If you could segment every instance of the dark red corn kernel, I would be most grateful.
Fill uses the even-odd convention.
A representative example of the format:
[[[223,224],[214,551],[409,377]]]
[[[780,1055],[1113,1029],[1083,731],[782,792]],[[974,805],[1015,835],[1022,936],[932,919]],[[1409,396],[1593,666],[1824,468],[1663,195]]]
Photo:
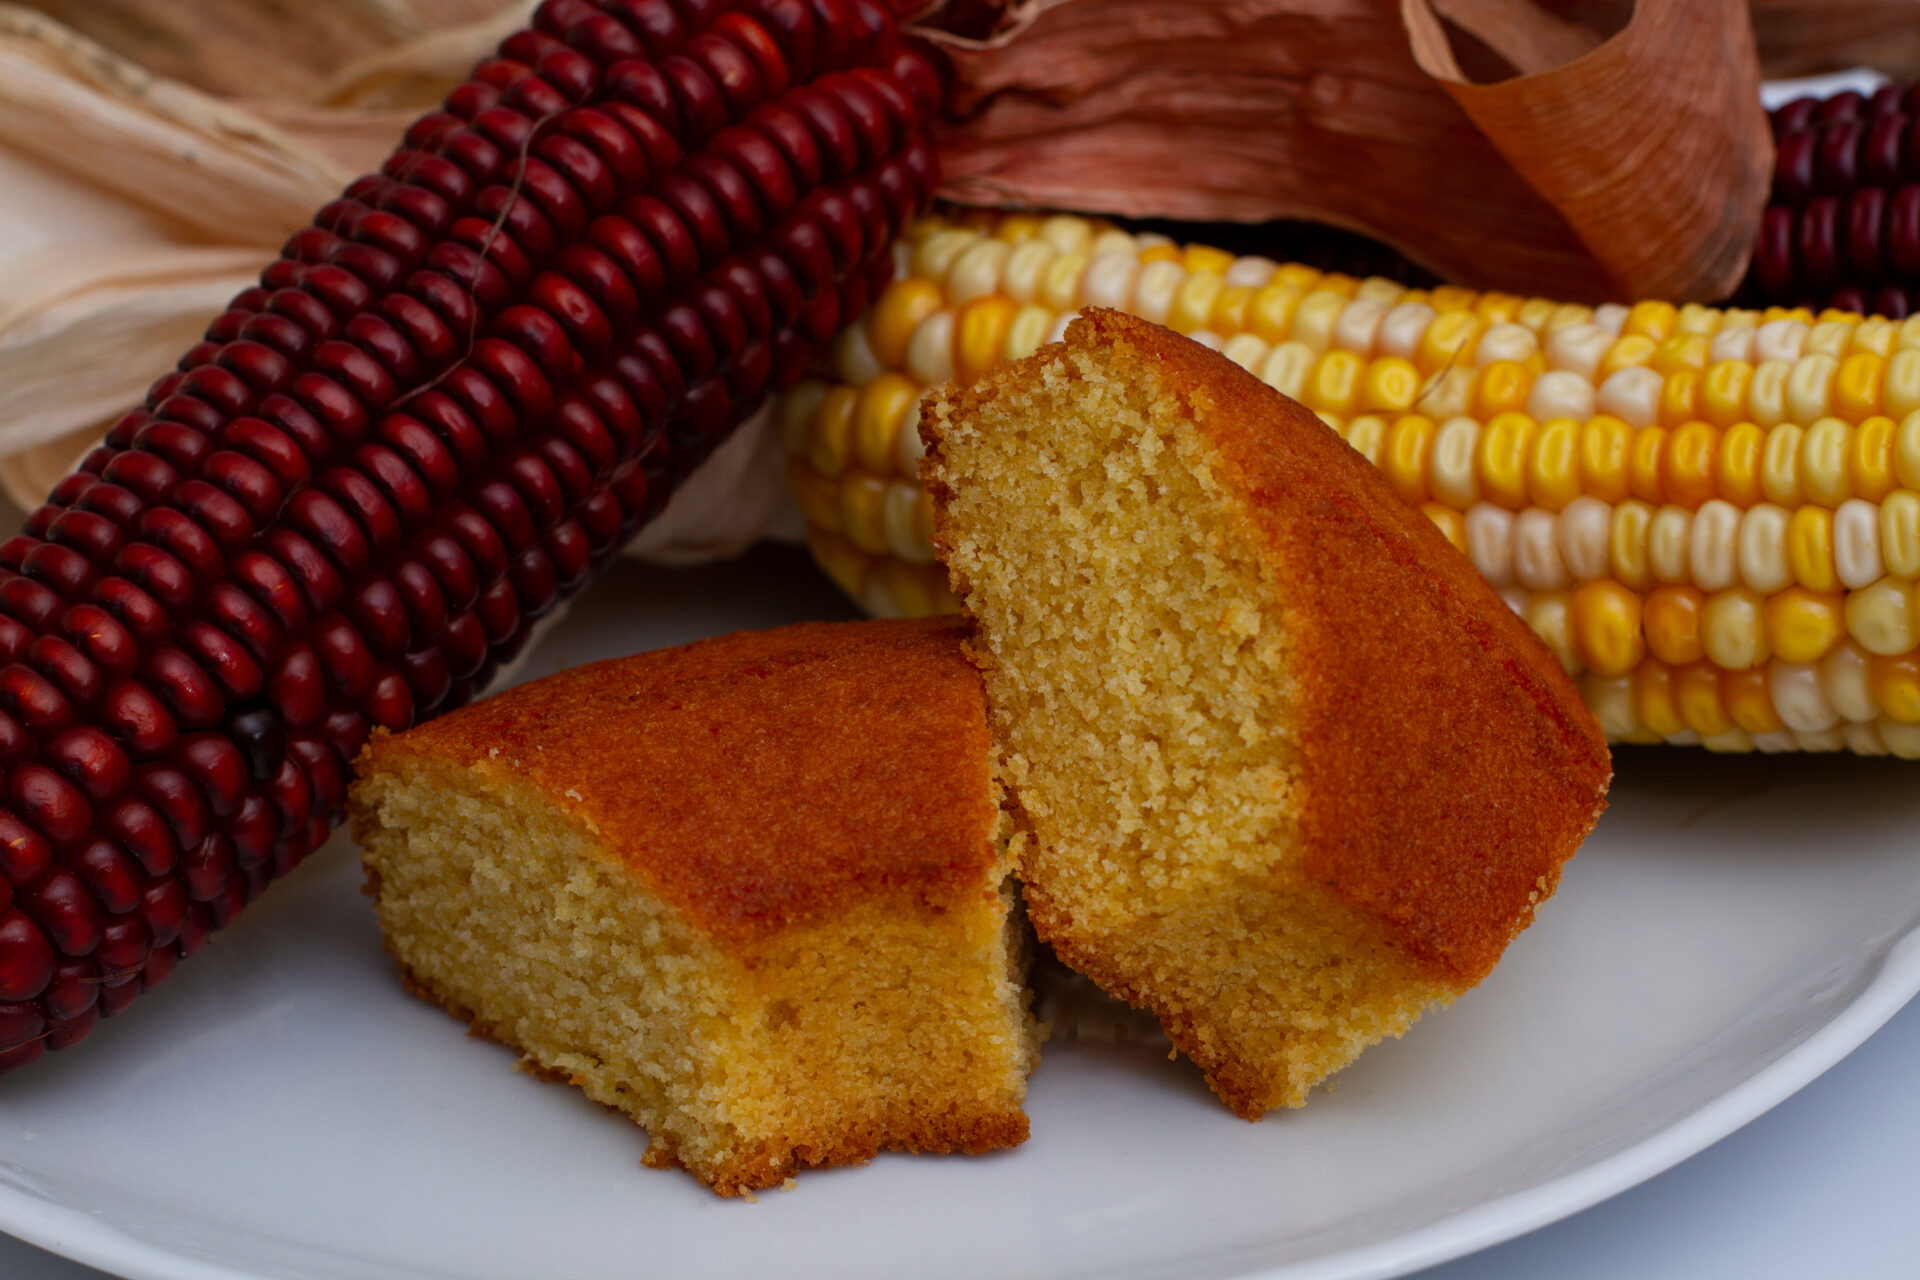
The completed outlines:
[[[0,810],[0,873],[11,886],[21,887],[38,878],[53,861],[53,848],[46,838],[13,813]]]
[[[52,681],[71,702],[83,708],[89,706],[98,698],[105,682],[104,674],[80,649],[59,635],[43,635],[30,646],[26,659],[33,667]]]
[[[1910,313],[1909,295],[1906,290],[1897,285],[1886,284],[1879,287],[1875,292],[1871,308],[1872,312],[1894,320],[1904,320]]]
[[[37,749],[36,739],[30,732],[9,714],[0,711],[0,765],[12,765],[31,758]]]
[[[519,495],[530,517],[530,537],[535,533],[548,529],[562,517],[568,504],[565,494],[553,473],[536,452],[522,448],[503,459],[501,473]]]
[[[510,551],[488,518],[467,504],[456,501],[443,515],[440,526],[455,539],[472,564],[483,586],[491,586],[504,574],[510,557]]]
[[[486,657],[488,642],[485,628],[476,612],[468,610],[450,619],[439,645],[439,650],[446,659],[452,680],[464,680],[475,674]]]
[[[367,569],[371,551],[361,527],[340,503],[327,494],[310,487],[293,495],[286,504],[284,519],[287,526],[303,534],[336,566],[349,577],[356,577]],[[299,575],[301,571],[298,566],[288,565]]]
[[[448,614],[461,612],[470,607],[481,586],[477,568],[460,544],[446,533],[436,532],[420,542],[416,549],[420,564],[432,574],[440,597],[441,609]],[[413,590],[407,577],[396,577],[405,592]]]
[[[171,937],[163,943],[157,938],[142,969],[139,988],[142,992],[151,990],[161,984],[172,973],[180,954],[171,944]]]
[[[313,646],[299,641],[287,649],[270,679],[267,690],[267,701],[288,726],[303,727],[316,723],[324,711],[326,703],[326,679],[321,661]]]
[[[179,875],[186,888],[189,899],[195,903],[204,903],[219,897],[225,890],[235,870],[235,861],[231,841],[222,833],[215,832],[196,845],[181,859]]]
[[[413,692],[404,676],[389,667],[380,677],[365,703],[367,717],[375,724],[394,732],[403,732],[415,723],[416,710]],[[362,733],[349,752],[344,745],[352,739],[334,738],[335,747],[350,758],[366,740]]]
[[[376,486],[384,504],[399,517],[402,532],[419,528],[433,514],[434,496],[422,479],[402,457],[380,443],[361,446],[354,455],[353,465],[357,473]]]
[[[1899,278],[1910,280],[1920,278],[1920,184],[1909,184],[1898,189],[1893,195],[1886,214],[1885,233],[1885,258],[1890,271]]]
[[[615,340],[611,322],[587,291],[566,277],[554,272],[544,272],[536,278],[528,293],[536,313],[563,326],[562,345],[572,363],[572,347],[581,347],[589,356],[604,354]]]
[[[236,873],[229,878],[221,893],[207,904],[212,927],[217,930],[226,927],[244,907],[250,898],[247,875],[236,868]]]
[[[374,483],[358,470],[347,466],[329,467],[316,478],[315,489],[332,496],[364,533],[369,554],[384,554],[396,544],[403,532],[401,517]]]
[[[562,475],[560,466],[556,465],[548,443],[543,442],[541,450],[574,500],[584,497],[586,491],[606,480],[621,457],[620,445],[603,421],[583,399],[569,395],[557,409],[554,426],[559,434],[547,440],[566,445],[575,462],[567,463],[567,475]],[[574,485],[585,486],[580,492],[575,492]],[[578,476],[572,469],[578,466]]]
[[[283,839],[302,829],[312,816],[313,792],[307,773],[289,751],[266,790],[277,818],[276,836]]]
[[[29,1003],[0,1004],[0,1052],[11,1051],[39,1038],[46,1028],[46,1021],[39,1008]]]
[[[105,910],[111,915],[123,915],[139,907],[144,888],[140,868],[131,857],[106,838],[97,838],[88,842],[70,858],[70,864]]]
[[[329,680],[342,697],[356,703],[371,689],[375,676],[374,658],[356,628],[343,616],[334,615],[323,619],[313,628],[310,637],[319,661]]]
[[[52,979],[36,1001],[49,1019],[68,1020],[79,1017],[97,1002],[101,985],[97,979],[94,966],[88,959],[64,961],[57,966]]]
[[[383,419],[376,431],[376,437],[424,487],[429,504],[438,504],[457,490],[461,478],[458,460],[438,436],[416,418],[393,413]],[[404,499],[396,490],[401,481],[382,479],[383,484],[391,484],[388,495],[399,503],[410,519],[414,518],[411,496]],[[382,475],[380,468],[375,467],[376,479]]]
[[[477,488],[470,497],[472,505],[494,529],[509,555],[517,554],[531,543],[538,531],[524,501],[512,485],[503,480],[493,480]]]
[[[150,385],[145,403],[149,407],[165,401],[176,393],[185,380],[187,370],[177,368],[175,371],[163,376]]]
[[[43,543],[26,554],[21,565],[22,573],[69,600],[83,597],[100,572],[98,565],[85,554],[65,546]]]
[[[675,172],[664,175],[655,182],[654,189],[660,202],[693,239],[698,253],[698,266],[703,268],[716,262],[730,249],[729,229],[726,215],[721,205],[709,191],[685,172]]]
[[[162,552],[202,584],[216,581],[224,569],[224,556],[218,543],[198,524],[183,512],[167,507],[153,507],[142,516],[138,526],[140,534],[147,540],[146,549]],[[144,555],[142,544],[136,543],[129,546],[116,562],[125,573],[135,561],[151,565],[159,563],[155,557]],[[169,596],[193,590],[189,584],[168,588]],[[135,578],[152,591],[154,587],[143,579]]]
[[[302,288],[282,288],[271,294],[260,319],[283,320],[297,326],[305,337],[299,341],[299,351],[305,351],[318,341],[333,336],[340,324],[333,310],[314,293]],[[259,330],[261,337],[268,333],[286,334],[286,330],[276,322],[272,328]],[[293,340],[289,334],[284,340],[290,344]]]
[[[226,826],[225,830],[234,847],[236,862],[243,870],[262,865],[270,858],[277,833],[278,815],[273,802],[268,796],[257,791],[248,795]],[[279,759],[276,768],[285,762]]]
[[[1882,275],[1883,225],[1887,193],[1877,188],[1865,187],[1855,191],[1847,201],[1845,242],[1848,267],[1856,280],[1872,282]]]
[[[608,15],[595,13],[585,16],[566,32],[568,42],[595,61],[604,64],[626,57],[636,57],[644,54],[644,47],[634,34]]]
[[[100,829],[137,860],[148,876],[164,877],[170,875],[177,862],[179,849],[171,829],[164,817],[152,804],[127,794],[114,801],[101,812]]]
[[[238,336],[274,349],[286,356],[298,358],[308,351],[313,344],[314,335],[296,321],[286,316],[270,312],[252,317],[239,329]],[[323,310],[316,301],[314,307]]]
[[[286,430],[260,418],[240,418],[229,423],[221,432],[220,443],[228,449],[253,461],[269,471],[284,491],[303,483],[311,473],[312,465],[301,442]],[[280,396],[263,405],[263,411],[279,411],[284,419],[317,433],[321,430],[308,414],[290,400]],[[205,465],[211,469],[221,454],[211,454]]]
[[[148,927],[153,947],[168,946],[178,938],[185,924],[189,903],[185,886],[178,878],[169,876],[150,885],[143,894],[140,909],[141,917]]]
[[[192,735],[183,739],[174,752],[174,758],[181,769],[199,785],[215,817],[226,818],[236,810],[246,793],[251,774],[248,764],[241,751],[225,734],[209,732]]]
[[[452,684],[451,666],[445,654],[438,647],[424,649],[405,655],[397,661],[397,668],[411,689],[414,703],[422,718],[433,713],[443,702]]]
[[[799,189],[792,171],[778,146],[760,133],[750,128],[735,127],[723,131],[712,143],[709,165],[724,165],[726,172],[736,174],[750,185],[759,205],[769,217],[778,218],[790,211],[799,200]]]
[[[109,685],[100,708],[100,722],[125,744],[134,756],[151,756],[169,748],[179,739],[179,727],[161,700],[130,679],[118,679]]]
[[[648,194],[622,201],[619,219],[599,219],[592,225],[601,233],[595,242],[626,266],[623,248],[619,223],[624,223],[639,234],[665,269],[667,290],[675,293],[689,286],[702,270],[702,249],[715,255],[725,252],[724,231],[710,198],[696,185],[686,181],[677,188],[688,203],[697,203],[707,209],[704,245],[698,228],[690,227],[670,205]]]
[[[503,579],[483,593],[476,603],[475,611],[483,626],[489,646],[497,646],[505,642],[519,625],[520,617],[519,599],[512,583]]]
[[[57,949],[67,957],[89,956],[100,943],[103,920],[99,905],[80,878],[67,868],[55,866],[32,885],[15,893],[18,906],[30,915]]]
[[[347,611],[359,633],[377,654],[392,656],[412,647],[413,636],[408,614],[397,588],[387,579],[377,578],[370,581],[349,599]]]
[[[43,1037],[29,1042],[11,1050],[0,1051],[0,1073],[11,1071],[28,1065],[40,1059],[47,1051],[47,1040]]]
[[[352,446],[364,438],[368,428],[365,405],[358,395],[340,382],[319,373],[310,372],[299,375],[290,397],[310,413],[319,425],[320,436],[317,441],[298,438],[312,463],[322,461],[331,454],[313,446],[322,444],[338,449]],[[352,355],[341,359],[364,361],[363,370],[379,368],[371,359],[345,343],[338,346]],[[390,388],[383,370],[377,376]]]
[[[286,355],[270,346],[245,339],[239,339],[225,344],[214,358],[217,367],[237,377],[251,395],[256,396],[282,391],[293,378],[293,366]]]
[[[0,662],[11,661],[21,656],[31,644],[35,631],[9,616],[0,613]]]
[[[536,363],[515,342],[490,337],[479,339],[475,344],[473,359],[476,367],[485,372],[513,403],[521,421],[536,422],[551,413],[553,404],[553,387]]]
[[[590,217],[608,210],[619,193],[619,183],[613,171],[591,146],[564,133],[555,133],[541,139],[534,149],[535,154],[574,195],[576,202],[585,205],[576,216]],[[575,229],[565,237],[570,240],[576,238],[579,230]]]
[[[558,484],[562,503],[569,508],[586,498],[590,494],[595,483],[595,476],[588,463],[563,436],[548,436],[541,439],[536,449],[544,468]]]
[[[105,800],[125,785],[130,775],[131,765],[122,749],[104,732],[91,726],[78,726],[58,734],[46,746],[46,757],[52,766],[76,785],[94,802]]]
[[[191,849],[205,839],[212,826],[213,816],[205,798],[192,779],[180,769],[167,766],[145,766],[137,773],[134,785],[136,790],[164,820],[175,846],[181,850]]]
[[[88,509],[74,508],[60,513],[51,521],[46,532],[47,539],[80,554],[96,563],[110,563],[126,539],[125,531],[111,518]],[[34,571],[27,567],[26,572],[33,576]]]
[[[518,437],[520,426],[511,401],[488,376],[470,365],[462,365],[451,371],[440,384],[477,430],[483,442],[476,462],[483,462],[491,448],[507,444]]]
[[[56,963],[55,950],[45,934],[25,913],[15,907],[0,915],[0,1001],[12,1003],[30,1000],[39,995],[52,979]]]
[[[689,149],[702,145],[729,122],[729,109],[725,91],[704,66],[680,54],[673,54],[659,61],[659,70],[668,83],[677,111],[684,143]]]
[[[729,163],[709,153],[689,157],[681,169],[703,187],[724,220],[725,233],[733,245],[750,243],[762,229],[766,217],[760,198],[746,178]]]
[[[46,630],[66,605],[59,594],[46,585],[25,577],[7,576],[0,584],[0,608],[6,615],[38,632]]]
[[[197,953],[204,946],[212,931],[211,915],[204,903],[194,902],[188,906],[184,923],[176,944],[182,958],[187,958]]]
[[[555,566],[544,550],[537,546],[530,548],[518,558],[510,569],[508,577],[518,601],[518,612],[525,618],[542,617],[558,603],[559,581]]]
[[[163,646],[147,651],[140,664],[141,682],[162,700],[182,727],[190,730],[208,727],[218,722],[224,714],[226,701],[215,681],[184,650],[171,646]]]
[[[412,640],[411,647],[427,646],[436,642],[447,621],[448,607],[437,578],[422,562],[410,559],[402,563],[394,572],[393,583],[398,599],[404,608]]]
[[[0,669],[0,708],[31,732],[42,735],[57,731],[73,722],[75,715],[71,702],[51,681],[29,666],[17,662]]]
[[[743,352],[727,375],[725,381],[729,394],[735,403],[742,406],[749,401],[756,401],[768,384],[772,367],[772,349],[769,343],[763,341],[754,343]]]
[[[116,975],[136,977],[152,946],[151,933],[144,921],[136,915],[123,915],[105,924],[100,933],[100,939],[94,958],[103,976]]]
[[[131,526],[149,505],[137,494],[123,486],[95,477],[74,504],[74,510],[95,513],[121,527]]]
[[[116,984],[103,984],[99,1001],[95,1009],[78,1021],[116,1016],[127,1008],[139,994],[140,986],[138,981],[124,980]],[[91,1022],[82,1030],[76,1023],[72,1029],[63,1028],[70,1037],[69,1044],[77,1042],[92,1030]],[[68,1047],[54,1043],[56,1036],[49,1035],[49,1049]]]
[[[179,510],[204,531],[224,550],[230,551],[253,537],[257,527],[256,519],[240,502],[207,480],[195,479],[182,484],[173,499]],[[234,459],[243,465],[252,466],[270,482],[272,478],[261,467],[224,450],[219,456]]]
[[[569,519],[556,526],[542,541],[540,549],[544,552],[556,577],[560,594],[568,597],[586,583],[591,567],[592,551],[584,530],[577,521]]]
[[[186,624],[179,633],[179,644],[214,679],[225,698],[243,700],[257,695],[264,685],[265,675],[247,648],[218,627],[204,621],[195,620]]]
[[[160,502],[174,490],[181,478],[174,466],[156,454],[131,450],[119,454],[104,467],[101,473],[106,480],[130,490],[146,503]]]
[[[285,632],[269,611],[232,582],[219,583],[207,593],[204,604],[207,619],[229,636],[241,643],[254,661],[270,665],[278,656],[285,642]]]
[[[370,735],[372,722],[367,715],[358,710],[339,710],[327,717],[320,729],[320,737],[341,761],[352,761]],[[390,668],[382,668],[376,685],[394,674]],[[379,695],[375,693],[362,700],[370,709]]]
[[[151,420],[151,414],[143,407],[124,414],[109,427],[103,439],[103,447],[115,453],[130,448],[139,430]]]

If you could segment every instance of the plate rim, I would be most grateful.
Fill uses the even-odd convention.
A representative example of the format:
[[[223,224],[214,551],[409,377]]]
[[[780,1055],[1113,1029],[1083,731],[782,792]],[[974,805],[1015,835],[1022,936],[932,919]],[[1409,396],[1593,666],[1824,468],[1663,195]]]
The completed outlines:
[[[1667,1171],[1771,1110],[1847,1057],[1920,993],[1920,921],[1884,943],[1871,974],[1859,992],[1816,1029],[1765,1066],[1687,1114],[1620,1151],[1538,1185],[1505,1195],[1393,1237],[1299,1262],[1233,1272],[1226,1280],[1388,1280],[1463,1257],[1565,1219]],[[0,1230],[62,1258],[130,1280],[276,1280],[268,1274],[189,1257],[144,1240],[78,1209],[60,1205],[0,1180]]]

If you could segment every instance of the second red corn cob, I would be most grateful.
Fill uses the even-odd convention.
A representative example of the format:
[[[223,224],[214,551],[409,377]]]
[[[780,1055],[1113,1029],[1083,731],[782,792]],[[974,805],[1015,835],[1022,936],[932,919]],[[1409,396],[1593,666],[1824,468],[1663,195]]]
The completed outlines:
[[[467,701],[526,640],[532,622],[586,582],[730,429],[799,371],[889,278],[891,240],[934,190],[936,158],[922,131],[940,91],[932,65],[897,40],[890,14],[866,0],[550,0],[386,162],[322,211],[192,349],[0,550],[0,1073],[72,1044],[156,983],[325,838],[340,815],[351,760],[374,725],[397,729]]]

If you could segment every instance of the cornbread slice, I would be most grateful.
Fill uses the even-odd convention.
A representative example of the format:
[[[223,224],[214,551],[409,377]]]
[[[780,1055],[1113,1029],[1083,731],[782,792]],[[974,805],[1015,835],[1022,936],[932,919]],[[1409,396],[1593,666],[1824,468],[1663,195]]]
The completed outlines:
[[[1232,1109],[1251,1119],[1278,1105],[1299,1106],[1314,1083],[1483,978],[1530,917],[1602,810],[1611,767],[1600,730],[1549,653],[1421,514],[1403,505],[1381,476],[1315,417],[1218,354],[1157,326],[1113,311],[1089,310],[1058,344],[995,371],[970,390],[935,393],[921,419],[938,548],[977,631],[1003,778],[1021,828],[1013,838],[1033,925],[1066,963],[1154,1015]]]
[[[980,1152],[1025,1140],[1024,1082],[1037,1057],[1036,1027],[1025,1004],[1023,934],[1008,873],[980,676],[962,654],[963,628],[948,620],[808,625],[734,636],[572,669],[367,746],[352,793],[352,816],[387,945],[416,989],[649,1129],[648,1164],[681,1164],[724,1195],[780,1183],[798,1167],[860,1162],[882,1149]]]

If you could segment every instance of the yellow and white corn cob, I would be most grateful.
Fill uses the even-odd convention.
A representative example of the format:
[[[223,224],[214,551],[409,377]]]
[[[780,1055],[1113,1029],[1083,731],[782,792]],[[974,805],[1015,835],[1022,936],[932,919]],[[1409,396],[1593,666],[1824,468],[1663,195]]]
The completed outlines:
[[[1079,217],[1019,214],[923,220],[900,243],[897,280],[832,346],[834,380],[801,383],[780,407],[792,483],[819,563],[871,613],[936,613],[957,607],[929,545],[930,509],[918,486],[917,402],[930,384],[969,381],[1058,337],[1079,306],[1113,306],[1168,325],[1216,349],[1315,411],[1438,525],[1553,650],[1616,741],[1697,743],[1722,751],[1840,750],[1920,759],[1920,317],[1902,323],[1832,311],[1719,309],[1651,302],[1590,307],[1443,286],[1423,291],[1133,234]]]

